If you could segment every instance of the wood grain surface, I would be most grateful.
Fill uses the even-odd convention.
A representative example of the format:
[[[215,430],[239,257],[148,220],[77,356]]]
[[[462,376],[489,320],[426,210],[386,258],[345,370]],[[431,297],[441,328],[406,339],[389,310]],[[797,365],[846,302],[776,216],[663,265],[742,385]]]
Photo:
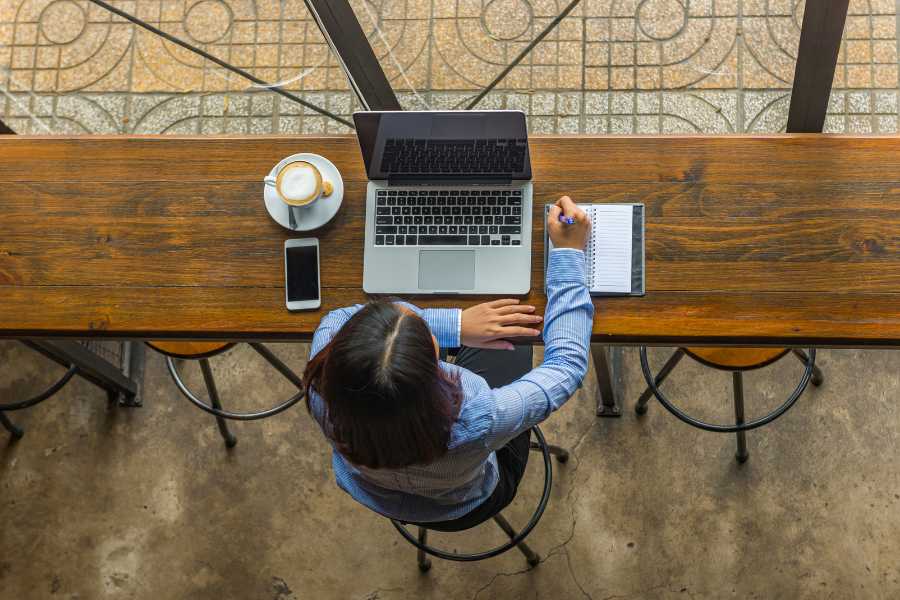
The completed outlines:
[[[366,177],[354,137],[3,137],[0,141],[0,336],[15,337],[102,335],[112,337],[203,339],[308,339],[325,310],[362,301],[363,225]],[[645,343],[855,346],[900,346],[900,138],[809,135],[757,137],[534,137],[531,144],[535,186],[535,215],[532,293],[523,300],[543,307],[543,227],[540,207],[565,193],[582,202],[643,202],[646,206],[647,295],[642,298],[596,298],[595,342]],[[346,188],[342,209],[332,223],[310,234],[321,239],[323,310],[291,314],[284,308],[283,241],[294,236],[269,219],[262,200],[262,178],[284,155],[310,151],[329,157],[341,170]],[[422,306],[468,306],[485,298],[423,298],[412,299]]]

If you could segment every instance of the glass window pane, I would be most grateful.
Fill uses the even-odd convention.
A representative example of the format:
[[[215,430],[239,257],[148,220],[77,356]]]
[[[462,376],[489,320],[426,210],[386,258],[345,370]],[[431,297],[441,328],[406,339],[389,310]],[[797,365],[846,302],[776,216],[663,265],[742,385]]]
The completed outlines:
[[[546,30],[546,35],[478,103],[477,108],[513,108],[528,112],[531,131],[538,133],[715,133],[784,131],[805,2],[780,0],[580,0],[566,17],[553,24],[570,4],[568,0],[351,0],[352,8],[404,108],[464,108]],[[5,0],[0,7],[0,118],[20,133],[333,133],[350,131],[341,123],[261,87],[84,0]],[[234,65],[347,120],[359,105],[336,58],[301,0],[117,0],[114,5]],[[852,0],[825,128],[829,132],[894,133],[898,131],[897,3],[889,0]]]
[[[846,23],[825,126],[826,131],[864,134],[871,133],[897,133],[897,92],[898,88],[897,33],[897,4],[892,1],[871,0],[867,2],[851,1]]]
[[[546,133],[706,133],[777,132],[785,129],[805,2],[792,0],[583,0],[478,105],[484,108],[516,108],[528,112],[532,131]],[[410,2],[355,2],[355,6],[383,66],[406,106],[462,107],[568,6],[568,1],[510,0]],[[897,131],[897,13],[895,1],[851,1],[826,131],[891,132]]]
[[[229,71],[204,58],[83,0],[6,0],[0,3],[0,116],[17,133],[189,133],[193,134],[344,133],[350,128]],[[344,76],[302,0],[264,2],[253,0],[124,0],[112,5],[269,83],[282,83],[288,91],[347,120],[357,104]]]

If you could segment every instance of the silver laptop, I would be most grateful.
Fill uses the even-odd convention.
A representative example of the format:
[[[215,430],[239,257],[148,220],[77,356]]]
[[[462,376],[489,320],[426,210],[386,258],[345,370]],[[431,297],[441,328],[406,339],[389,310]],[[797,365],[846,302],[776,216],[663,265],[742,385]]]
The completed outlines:
[[[530,290],[531,275],[532,183],[525,114],[517,111],[356,112],[353,116],[368,177],[363,286],[367,293],[406,294],[525,294]]]

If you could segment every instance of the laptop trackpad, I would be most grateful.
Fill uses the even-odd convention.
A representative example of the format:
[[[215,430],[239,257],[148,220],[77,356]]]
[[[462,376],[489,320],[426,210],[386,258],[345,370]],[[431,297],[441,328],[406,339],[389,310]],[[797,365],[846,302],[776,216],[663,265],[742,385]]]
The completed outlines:
[[[419,252],[419,263],[418,284],[420,289],[440,291],[467,290],[475,289],[475,251],[453,250],[444,251],[436,250],[424,250]]]

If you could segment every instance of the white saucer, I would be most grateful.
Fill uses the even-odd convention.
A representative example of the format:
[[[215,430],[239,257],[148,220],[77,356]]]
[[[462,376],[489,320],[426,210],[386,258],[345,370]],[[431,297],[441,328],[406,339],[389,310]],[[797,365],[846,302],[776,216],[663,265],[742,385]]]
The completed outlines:
[[[334,191],[328,196],[323,196],[308,207],[293,207],[297,227],[290,227],[289,206],[279,196],[274,187],[264,184],[264,196],[266,208],[269,214],[278,224],[287,229],[300,232],[314,230],[327,224],[337,213],[341,205],[344,191],[344,186],[340,173],[333,163],[326,158],[316,154],[308,153],[300,153],[289,156],[281,161],[270,171],[269,176],[274,176],[282,166],[290,162],[301,160],[309,162],[318,168],[324,179],[332,183]]]

